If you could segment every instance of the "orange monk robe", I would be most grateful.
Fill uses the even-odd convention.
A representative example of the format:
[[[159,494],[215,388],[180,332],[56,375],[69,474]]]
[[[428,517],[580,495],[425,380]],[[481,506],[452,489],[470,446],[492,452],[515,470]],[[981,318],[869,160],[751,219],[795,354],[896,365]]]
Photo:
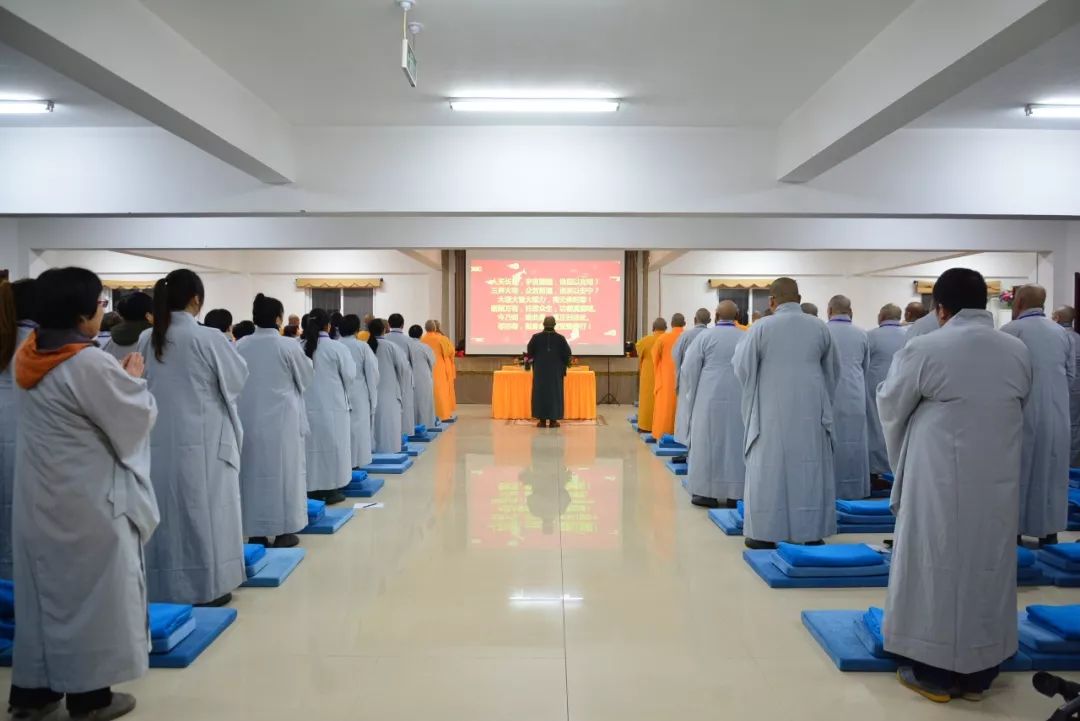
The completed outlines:
[[[655,331],[651,334],[637,341],[636,346],[639,362],[639,383],[638,428],[644,431],[650,431],[653,419],[654,397],[654,367],[652,350],[659,339],[664,335],[664,331]]]
[[[452,342],[441,331],[436,333],[444,346],[444,350],[448,359],[447,366],[450,382],[449,388],[450,392],[451,412],[456,411],[456,379],[457,375],[456,368],[456,350]]]
[[[436,333],[428,332],[422,336],[421,341],[431,349],[435,358],[435,365],[433,370],[434,399],[436,416],[441,420],[449,419],[453,414],[451,395],[452,380],[448,364],[453,365],[453,356],[446,357],[446,348],[441,339]]]
[[[658,441],[664,434],[673,434],[675,429],[676,407],[676,381],[673,351],[676,342],[684,331],[683,327],[675,327],[658,340],[653,350],[655,373],[654,394],[655,398],[652,427],[652,434]]]

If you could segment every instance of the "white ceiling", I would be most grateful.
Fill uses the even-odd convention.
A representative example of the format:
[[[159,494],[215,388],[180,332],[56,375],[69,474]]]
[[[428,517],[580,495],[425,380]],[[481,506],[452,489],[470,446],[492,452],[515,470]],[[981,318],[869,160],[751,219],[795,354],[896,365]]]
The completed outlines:
[[[602,124],[721,126],[777,124],[910,4],[910,0],[476,0],[421,0],[410,17],[426,25],[415,46],[420,60],[420,89],[410,90],[399,66],[401,15],[392,0],[143,0],[145,5],[293,123],[304,125],[414,125],[507,122],[452,114],[444,101],[447,96],[485,94],[500,91],[609,92],[628,100],[617,115],[582,121]],[[534,116],[521,122],[543,122]]]
[[[913,123],[914,127],[1047,129],[1063,129],[1080,130],[1080,120],[1038,119],[1026,117],[1023,107],[1029,103],[1050,102],[1080,103],[1080,25],[1074,27],[958,94]]]
[[[53,113],[37,115],[0,115],[0,127],[71,127],[94,126],[134,126],[147,124],[144,119],[117,105],[61,74],[0,42],[0,99],[47,99],[56,102]]]

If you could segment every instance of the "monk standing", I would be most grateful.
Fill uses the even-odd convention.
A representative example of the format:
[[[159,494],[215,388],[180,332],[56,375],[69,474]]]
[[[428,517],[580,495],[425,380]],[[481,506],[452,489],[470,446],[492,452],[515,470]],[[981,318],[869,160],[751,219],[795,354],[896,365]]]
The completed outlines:
[[[654,406],[654,389],[655,379],[653,357],[654,346],[667,330],[667,321],[662,318],[657,318],[654,322],[652,327],[653,333],[637,341],[636,349],[639,360],[639,389],[638,430],[645,432],[651,432]]]
[[[674,434],[676,411],[676,372],[673,351],[676,343],[685,329],[685,317],[679,312],[672,316],[671,331],[660,337],[653,350],[653,359],[655,370],[655,386],[654,393],[655,401],[652,426],[652,435],[658,441],[664,434]]]
[[[443,341],[447,340],[437,332],[436,321],[428,320],[425,324],[425,333],[420,340],[431,349],[435,358],[435,365],[433,371],[435,411],[438,420],[446,420],[452,417],[453,413],[451,391],[453,382],[450,369],[453,365],[453,348]]]
[[[449,355],[449,360],[447,367],[450,381],[449,385],[451,413],[455,412],[457,403],[456,398],[456,360],[456,350],[451,340],[443,333],[440,321],[434,320],[436,332]]]

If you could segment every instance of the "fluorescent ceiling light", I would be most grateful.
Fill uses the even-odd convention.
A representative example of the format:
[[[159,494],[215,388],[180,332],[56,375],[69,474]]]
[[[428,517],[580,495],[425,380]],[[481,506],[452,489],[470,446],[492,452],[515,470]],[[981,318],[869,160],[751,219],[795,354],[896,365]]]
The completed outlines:
[[[456,98],[449,101],[452,110],[460,112],[518,113],[601,113],[618,111],[621,101],[617,99],[599,98]]]
[[[1037,118],[1074,119],[1080,119],[1080,104],[1059,105],[1057,104],[1028,104],[1025,109],[1026,115]]]
[[[0,99],[0,115],[15,115],[51,113],[54,109],[54,102],[47,100],[10,100]]]

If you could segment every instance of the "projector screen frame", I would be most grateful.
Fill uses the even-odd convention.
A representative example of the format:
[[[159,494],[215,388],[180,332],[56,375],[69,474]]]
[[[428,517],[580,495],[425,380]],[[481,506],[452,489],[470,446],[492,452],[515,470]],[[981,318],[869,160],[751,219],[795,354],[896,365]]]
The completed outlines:
[[[619,267],[620,286],[625,294],[626,273],[625,252],[621,250],[599,249],[499,249],[471,248],[465,250],[465,276],[462,280],[465,290],[465,352],[467,356],[480,357],[517,357],[525,350],[524,345],[517,352],[502,352],[497,350],[477,349],[472,343],[472,309],[471,269],[473,260],[553,260],[582,261],[595,260],[617,262]],[[610,345],[610,350],[605,351],[595,344],[585,346],[585,350],[580,350],[571,342],[571,349],[576,357],[623,357],[625,353],[625,322],[626,314],[625,295],[618,299],[619,316],[616,328],[618,351],[614,340]]]

